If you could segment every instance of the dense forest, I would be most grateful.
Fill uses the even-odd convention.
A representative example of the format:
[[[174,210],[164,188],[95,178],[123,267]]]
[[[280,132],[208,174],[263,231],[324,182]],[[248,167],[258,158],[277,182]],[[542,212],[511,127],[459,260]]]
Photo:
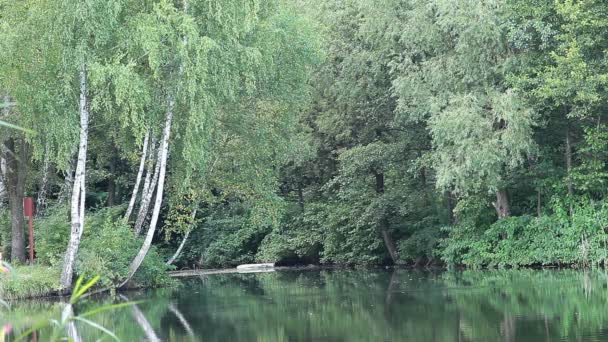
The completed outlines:
[[[26,263],[28,240],[22,197],[33,197],[36,203],[35,233],[36,263],[70,288],[74,275],[102,275],[102,283],[122,286],[133,279],[150,286],[164,282],[166,270],[177,268],[215,268],[247,263],[373,265],[401,264],[482,267],[510,267],[552,265],[586,266],[603,265],[608,257],[608,42],[608,6],[600,0],[151,0],[0,1],[1,184],[2,210],[0,241],[4,258],[15,264]]]

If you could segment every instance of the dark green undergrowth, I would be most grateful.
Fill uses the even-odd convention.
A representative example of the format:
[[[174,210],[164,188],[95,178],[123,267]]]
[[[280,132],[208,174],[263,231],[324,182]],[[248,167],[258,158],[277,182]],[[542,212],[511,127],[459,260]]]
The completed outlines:
[[[582,200],[572,204],[572,211],[570,215],[570,205],[561,201],[553,200],[550,211],[538,217],[525,215],[506,218],[495,222],[487,226],[475,215],[466,217],[459,225],[445,229],[449,236],[441,241],[439,252],[443,261],[449,265],[462,265],[475,268],[484,267],[519,267],[552,265],[581,267],[605,265],[608,257],[608,203]]]

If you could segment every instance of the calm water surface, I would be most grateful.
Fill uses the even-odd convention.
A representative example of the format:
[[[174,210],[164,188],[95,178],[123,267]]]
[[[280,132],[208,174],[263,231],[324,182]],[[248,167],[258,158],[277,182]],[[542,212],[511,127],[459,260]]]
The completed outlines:
[[[343,271],[289,271],[260,274],[230,274],[195,277],[184,280],[179,288],[127,293],[128,300],[146,300],[137,306],[98,315],[94,320],[114,332],[124,341],[152,340],[156,337],[164,341],[477,341],[608,341],[608,275],[602,271],[576,271],[522,270],[436,273],[401,270],[363,270]],[[56,317],[63,304],[47,302],[15,302],[10,311],[0,311],[0,322],[11,322],[15,330],[24,329],[45,318]],[[90,300],[79,304],[75,309],[83,311],[121,299],[104,298]],[[94,341],[104,335],[87,326],[77,326],[84,341]],[[37,340],[44,341],[46,331],[39,331]]]

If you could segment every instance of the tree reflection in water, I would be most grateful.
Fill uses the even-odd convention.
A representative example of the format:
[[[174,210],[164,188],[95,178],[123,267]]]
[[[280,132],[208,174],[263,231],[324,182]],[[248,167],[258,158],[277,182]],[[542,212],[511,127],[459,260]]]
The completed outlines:
[[[343,270],[339,271],[289,271],[264,274],[226,274],[185,280],[178,288],[129,293],[129,300],[146,300],[137,307],[121,309],[95,317],[95,321],[110,329],[123,340],[159,339],[173,341],[311,341],[495,341],[602,340],[608,338],[608,310],[608,276],[602,271],[550,270],[524,270],[437,272],[402,270]],[[1,316],[0,324],[10,323],[15,331],[22,331],[46,315],[52,316],[62,306],[58,302],[21,302],[13,304],[12,309]],[[101,337],[100,333],[85,326],[77,326],[82,340],[94,340]],[[113,298],[87,299],[80,309],[85,310],[112,302]],[[44,340],[44,331],[39,331],[39,339]]]

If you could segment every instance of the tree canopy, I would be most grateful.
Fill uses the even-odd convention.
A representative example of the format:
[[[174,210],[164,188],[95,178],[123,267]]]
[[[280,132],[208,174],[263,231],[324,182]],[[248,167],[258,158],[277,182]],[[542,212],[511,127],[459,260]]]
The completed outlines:
[[[106,282],[117,285],[155,270],[177,267],[220,267],[246,262],[370,264],[430,264],[482,266],[514,266],[604,263],[605,233],[598,219],[605,209],[608,136],[606,125],[608,21],[602,1],[448,0],[246,0],[51,1],[0,1],[0,90],[2,94],[2,199],[8,220],[0,235],[2,250],[23,263],[25,247],[21,197],[37,197],[39,219],[58,230],[41,229],[39,262],[59,267],[63,257],[63,285],[69,288],[72,274],[92,272],[92,260],[101,260],[97,270],[112,268],[90,228],[125,251]]]

